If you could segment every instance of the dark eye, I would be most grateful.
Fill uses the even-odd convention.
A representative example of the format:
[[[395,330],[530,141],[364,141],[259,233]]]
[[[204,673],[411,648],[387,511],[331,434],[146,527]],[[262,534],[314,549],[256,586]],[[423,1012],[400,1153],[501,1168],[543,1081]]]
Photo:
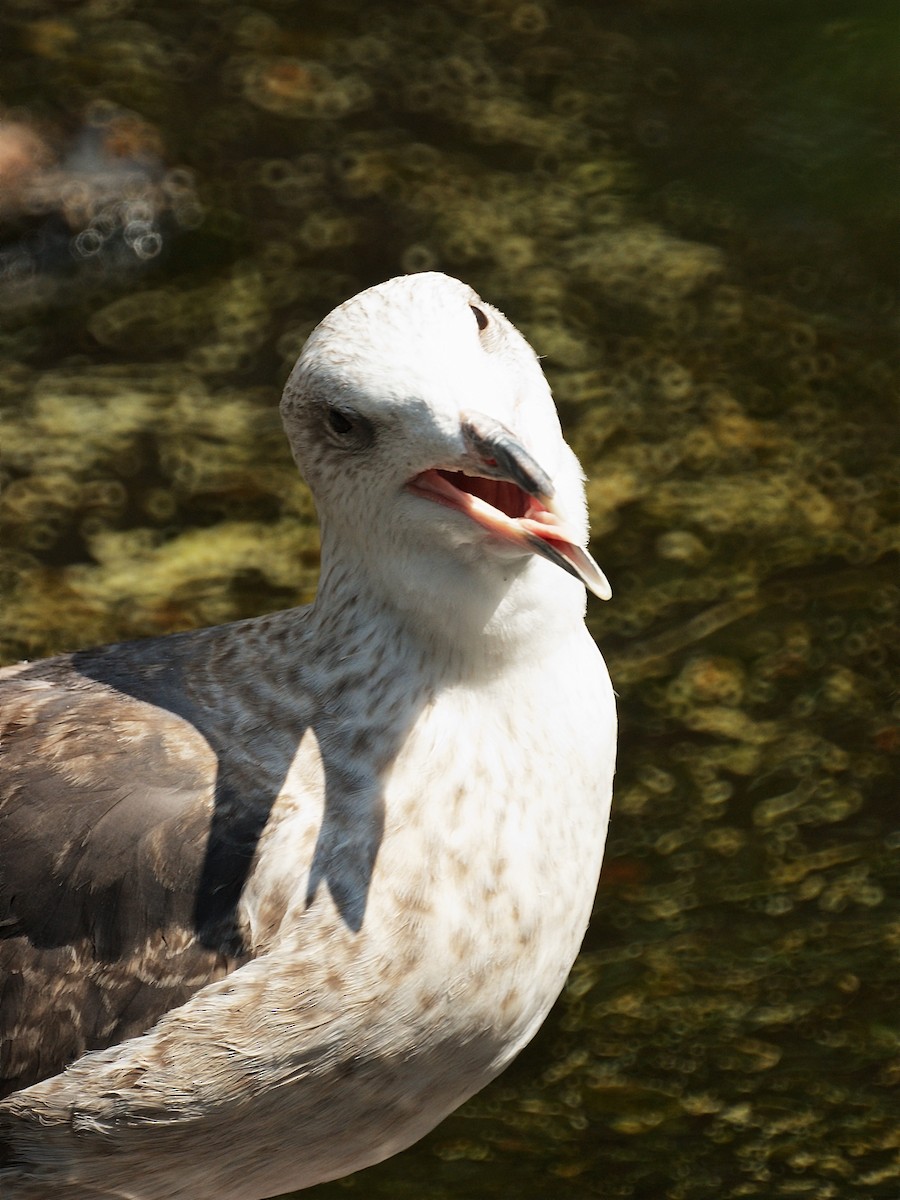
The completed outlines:
[[[474,305],[469,305],[475,317],[479,330],[482,331],[486,328],[489,322],[487,314],[480,308]]]
[[[332,443],[339,446],[341,450],[354,452],[364,450],[371,446],[375,439],[375,432],[371,422],[354,409],[341,407],[326,403],[323,407],[322,418]]]
[[[330,405],[327,409],[326,418],[332,431],[340,435],[345,435],[350,433],[354,427],[353,421],[342,411]]]

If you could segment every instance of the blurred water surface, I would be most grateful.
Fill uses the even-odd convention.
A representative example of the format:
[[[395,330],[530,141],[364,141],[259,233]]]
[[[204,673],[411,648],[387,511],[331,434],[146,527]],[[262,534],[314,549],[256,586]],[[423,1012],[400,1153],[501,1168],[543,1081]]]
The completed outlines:
[[[0,648],[4,662],[98,642],[218,622],[308,600],[316,587],[317,542],[310,498],[293,469],[275,413],[280,386],[312,325],[339,300],[391,274],[433,268],[463,277],[507,311],[543,356],[570,437],[588,468],[595,554],[614,584],[614,601],[590,612],[620,695],[623,728],[615,814],[593,923],[567,989],[540,1037],[511,1070],[413,1150],[361,1176],[309,1191],[311,1197],[717,1200],[900,1197],[897,757],[900,750],[895,664],[898,605],[896,23],[885,2],[640,0],[627,4],[461,0],[417,7],[395,2],[257,3],[7,0],[0,18]]]

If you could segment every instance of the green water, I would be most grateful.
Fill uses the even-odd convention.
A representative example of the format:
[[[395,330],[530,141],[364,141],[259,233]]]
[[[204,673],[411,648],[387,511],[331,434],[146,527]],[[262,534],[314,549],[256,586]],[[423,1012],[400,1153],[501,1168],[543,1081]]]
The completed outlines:
[[[543,356],[569,436],[588,468],[595,554],[614,585],[614,600],[589,614],[620,694],[622,733],[615,813],[593,923],[567,989],[538,1040],[505,1075],[418,1146],[389,1163],[308,1196],[650,1200],[900,1197],[897,759],[900,745],[895,666],[898,603],[897,304],[896,19],[889,3],[662,0],[583,5],[467,0],[423,7],[378,2],[138,5],[127,0],[9,0],[0,19],[0,656],[5,662],[102,641],[220,622],[309,599],[315,587],[317,545],[311,503],[293,468],[274,412],[281,384],[309,329],[338,300],[403,270],[437,268],[464,278],[507,311]]]

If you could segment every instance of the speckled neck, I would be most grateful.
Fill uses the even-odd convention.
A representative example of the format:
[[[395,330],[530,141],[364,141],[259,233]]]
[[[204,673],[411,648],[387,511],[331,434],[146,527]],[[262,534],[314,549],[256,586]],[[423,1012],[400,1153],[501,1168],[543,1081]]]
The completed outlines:
[[[553,565],[533,557],[511,562],[502,571],[494,564],[480,563],[454,581],[451,589],[436,586],[425,572],[407,578],[401,587],[393,574],[390,588],[383,586],[384,575],[362,556],[352,558],[343,544],[340,553],[331,554],[328,534],[323,537],[321,578],[310,618],[324,640],[340,639],[349,653],[375,639],[425,679],[441,684],[486,682],[538,659],[583,629],[585,589]]]

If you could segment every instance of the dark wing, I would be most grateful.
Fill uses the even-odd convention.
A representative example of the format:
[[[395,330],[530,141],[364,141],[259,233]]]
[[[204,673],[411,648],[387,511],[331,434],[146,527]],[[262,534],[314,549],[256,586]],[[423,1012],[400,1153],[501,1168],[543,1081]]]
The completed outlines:
[[[222,629],[128,644],[0,672],[0,1097],[56,1073],[86,1050],[102,1048],[139,1033],[208,982],[236,968],[253,953],[243,941],[237,902],[286,764],[260,773],[244,753],[228,759],[228,741],[241,741],[240,731],[231,730],[221,687],[196,664],[227,657],[228,627]]]

